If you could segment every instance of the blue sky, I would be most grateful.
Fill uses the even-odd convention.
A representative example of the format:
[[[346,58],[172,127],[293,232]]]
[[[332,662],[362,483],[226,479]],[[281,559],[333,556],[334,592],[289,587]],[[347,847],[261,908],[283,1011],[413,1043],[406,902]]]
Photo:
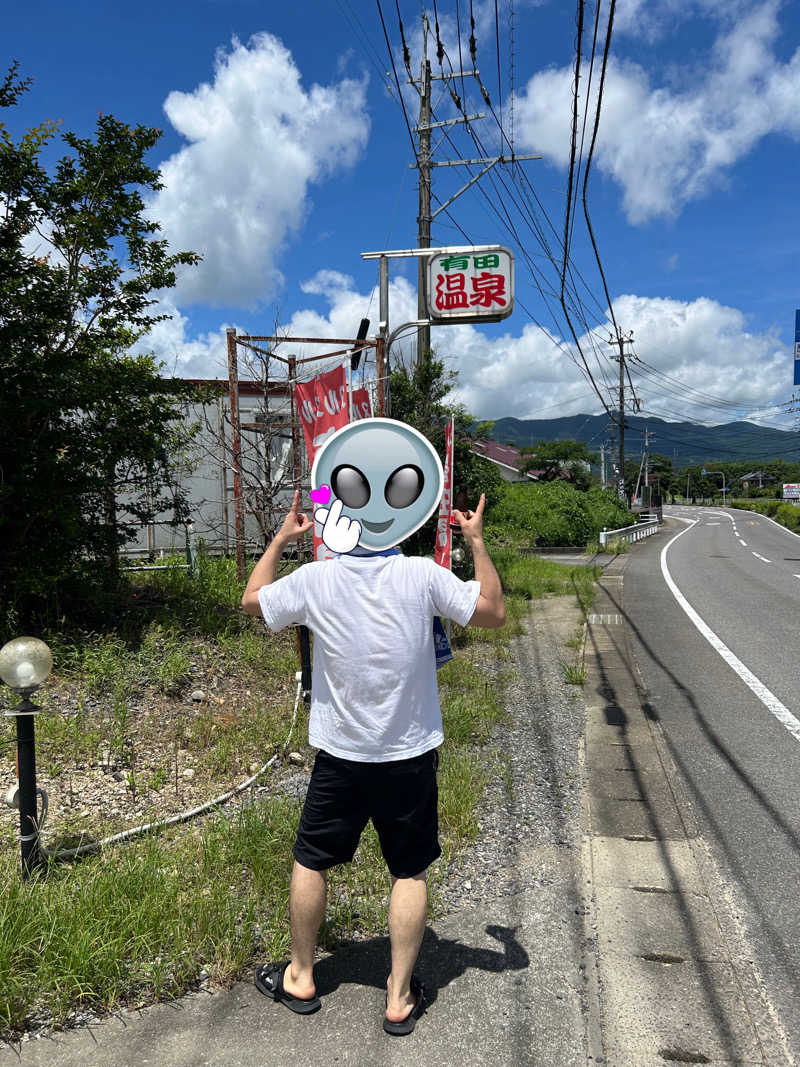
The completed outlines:
[[[416,171],[379,17],[373,0],[312,0],[292,5],[226,0],[115,5],[89,0],[68,4],[31,0],[4,15],[5,51],[36,81],[9,123],[16,131],[50,116],[82,135],[90,134],[99,111],[165,130],[153,158],[163,169],[166,186],[150,207],[173,246],[200,251],[205,261],[162,300],[173,316],[145,341],[175,374],[212,377],[225,373],[224,328],[271,334],[274,324],[299,335],[353,336],[363,315],[377,325],[376,264],[360,260],[360,252],[416,245]],[[747,416],[790,428],[776,407],[791,398],[794,307],[799,307],[797,177],[800,156],[800,10],[771,0],[619,0],[587,197],[617,321],[648,368],[631,367],[644,412],[713,423]],[[529,261],[540,271],[541,288],[559,288],[559,274],[531,228],[528,206],[535,191],[556,232],[538,215],[558,261],[569,163],[576,8],[568,3],[515,0],[513,28],[508,0],[484,0],[473,0],[479,70],[507,137],[513,136],[516,152],[544,158],[516,165],[531,184],[505,170],[505,187],[486,178],[461,198],[433,224],[433,244],[464,243],[455,223],[476,243],[505,243],[516,253],[518,306],[511,318],[492,326],[453,325],[434,330],[434,345],[459,374],[457,396],[478,417],[548,417],[601,410],[601,401],[588,382],[556,297],[545,303],[531,276]],[[571,264],[584,280],[572,319],[596,385],[606,398],[617,368],[606,360],[609,311],[578,201],[571,247]],[[437,8],[446,71],[460,64],[467,70],[470,0],[439,0]],[[391,267],[390,327],[416,317],[415,264],[395,259]],[[473,127],[488,152],[497,152],[501,134],[473,79],[456,80],[468,113],[487,112]],[[410,119],[416,119],[417,97],[405,83],[397,5],[383,0],[382,8]],[[422,45],[421,5],[398,1],[415,73]],[[435,169],[433,192],[443,202],[468,178],[465,167]],[[433,158],[473,158],[480,151],[461,127]],[[590,92],[585,64],[578,103],[594,115],[601,46]],[[434,95],[439,120],[457,114],[438,80]],[[595,9],[587,5],[584,49],[589,49]],[[433,30],[427,42],[434,73],[440,72]],[[507,211],[513,233],[501,226],[492,208]],[[601,41],[609,12],[600,7]],[[412,342],[396,356],[412,356]]]

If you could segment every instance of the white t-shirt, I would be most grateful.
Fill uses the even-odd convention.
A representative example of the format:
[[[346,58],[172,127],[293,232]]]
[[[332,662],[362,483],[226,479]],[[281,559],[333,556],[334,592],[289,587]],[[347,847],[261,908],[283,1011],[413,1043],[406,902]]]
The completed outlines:
[[[464,582],[428,559],[398,555],[354,556],[342,555],[332,560],[309,563],[258,592],[260,606],[268,627],[276,632],[290,625],[307,625],[314,635],[312,690],[308,743],[340,758],[366,762],[381,762],[409,758],[434,748],[444,741],[436,677],[432,619],[438,615],[466,626],[476,607],[481,587],[478,581]]]

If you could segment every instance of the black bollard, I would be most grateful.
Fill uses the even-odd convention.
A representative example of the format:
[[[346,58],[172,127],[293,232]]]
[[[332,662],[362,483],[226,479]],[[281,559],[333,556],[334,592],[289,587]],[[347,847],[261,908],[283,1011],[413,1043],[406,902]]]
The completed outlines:
[[[39,842],[39,829],[37,823],[36,794],[35,735],[34,715],[29,713],[16,714],[19,792],[20,832],[22,867],[23,877],[28,877],[42,863]],[[24,699],[19,709],[27,710],[35,707],[28,699]]]

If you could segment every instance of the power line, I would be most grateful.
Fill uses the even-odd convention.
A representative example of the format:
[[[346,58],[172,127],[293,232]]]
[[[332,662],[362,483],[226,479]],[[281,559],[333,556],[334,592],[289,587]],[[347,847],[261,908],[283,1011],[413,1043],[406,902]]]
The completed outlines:
[[[419,163],[417,155],[416,147],[403,96],[399,80],[392,50],[381,5],[381,0],[376,0],[381,23],[398,93],[399,101],[411,143],[415,160]]]

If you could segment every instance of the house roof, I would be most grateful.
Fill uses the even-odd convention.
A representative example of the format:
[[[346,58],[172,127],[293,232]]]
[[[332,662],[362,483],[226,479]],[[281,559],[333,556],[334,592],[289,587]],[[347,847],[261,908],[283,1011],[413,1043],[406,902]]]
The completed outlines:
[[[746,481],[750,481],[758,479],[767,480],[775,480],[775,476],[767,472],[758,470],[742,475],[738,480],[743,482]]]
[[[524,459],[517,448],[489,440],[475,440],[472,445],[472,451],[493,461],[518,470],[521,468]]]

